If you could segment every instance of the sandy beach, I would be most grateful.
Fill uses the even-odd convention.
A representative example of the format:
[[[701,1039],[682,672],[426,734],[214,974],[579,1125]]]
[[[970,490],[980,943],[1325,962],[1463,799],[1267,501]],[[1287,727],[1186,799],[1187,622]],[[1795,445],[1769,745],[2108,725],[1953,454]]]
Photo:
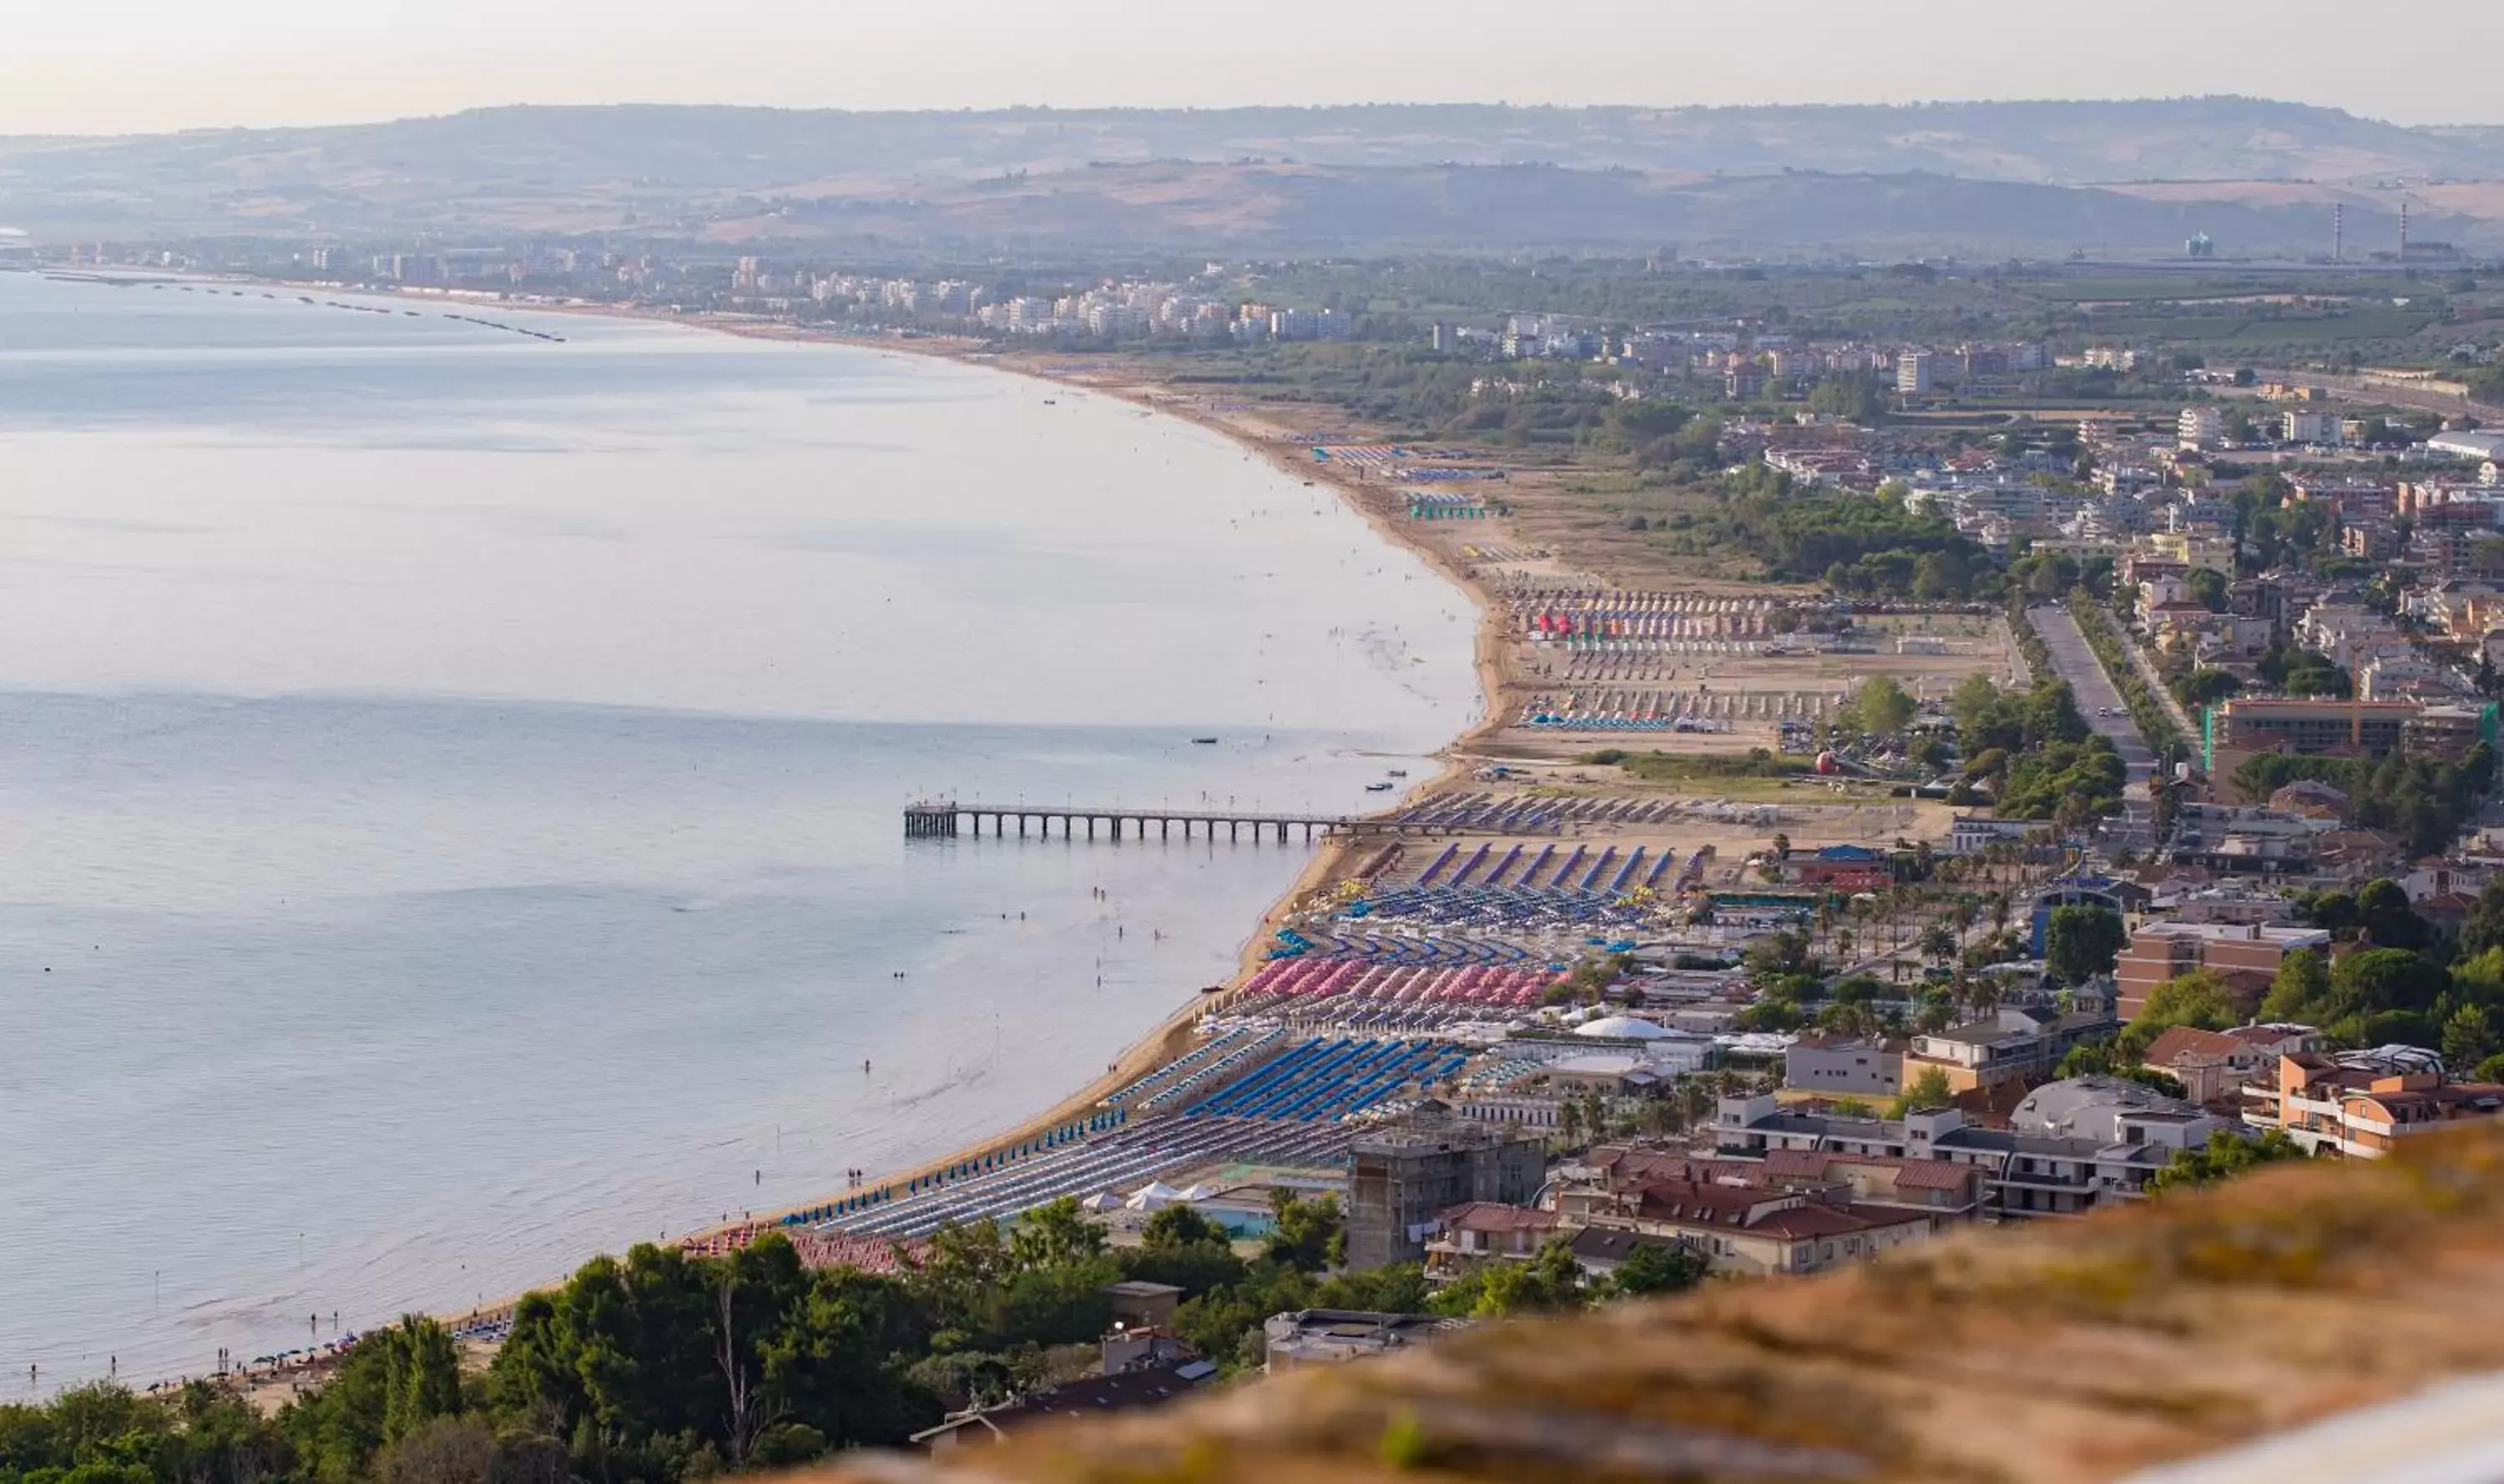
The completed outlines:
[[[934,339],[899,340],[821,332],[782,323],[643,314],[591,306],[532,306],[532,310],[647,320],[752,338],[834,345],[947,361],[1108,396],[1158,415],[1177,418],[1220,434],[1287,476],[1334,491],[1384,541],[1418,557],[1469,601],[1476,612],[1474,653],[1481,704],[1479,720],[1438,752],[1438,772],[1408,789],[1387,811],[1405,808],[1469,775],[1475,749],[1505,726],[1505,612],[1488,586],[1464,564],[1404,526],[1359,482],[1303,458],[1281,429],[1255,416],[1230,415],[1180,399],[1161,386],[1128,376],[1106,378],[1054,373],[1029,357],[998,355],[983,342]],[[903,1187],[956,1165],[1008,1151],[1094,1114],[1106,1096],[1190,1050],[1201,1018],[1222,1006],[1262,964],[1277,930],[1300,903],[1341,880],[1379,846],[1335,837],[1318,842],[1297,879],[1246,934],[1233,975],[1221,985],[1198,986],[1162,1020],[1123,1052],[1100,1077],[1028,1118],[937,1158],[906,1167],[870,1171],[862,1185],[742,1216],[739,1220],[670,1236],[671,1242],[698,1245],[741,1240],[781,1225],[786,1217],[866,1191]],[[277,1405],[327,1364],[325,1360],[247,1381],[251,1394]],[[449,1325],[468,1325],[507,1315],[522,1294],[514,1294],[439,1316]]]
[[[1029,356],[1001,356],[981,341],[931,339],[900,340],[822,332],[785,324],[704,318],[625,315],[759,338],[838,345],[940,359],[1113,397],[1156,414],[1178,418],[1223,435],[1286,475],[1331,489],[1386,542],[1420,558],[1469,600],[1476,611],[1475,656],[1481,699],[1480,720],[1439,752],[1439,772],[1409,788],[1385,812],[1406,807],[1468,775],[1474,749],[1504,727],[1505,634],[1503,608],[1485,583],[1448,554],[1400,525],[1358,482],[1299,458],[1279,428],[1252,416],[1230,416],[1177,398],[1164,387],[1127,377],[1102,378],[1053,373]],[[1297,880],[1255,926],[1242,945],[1235,974],[1217,994],[1200,990],[1127,1050],[1100,1078],[1028,1120],[941,1157],[902,1169],[873,1172],[859,1191],[900,1186],[963,1162],[1011,1149],[1093,1113],[1107,1095],[1188,1050],[1200,1019],[1221,1006],[1261,965],[1274,935],[1300,902],[1344,879],[1371,846],[1334,836],[1319,843]],[[824,1201],[813,1201],[757,1213],[740,1222],[689,1234],[696,1241],[768,1227]],[[507,1299],[482,1312],[510,1306]]]

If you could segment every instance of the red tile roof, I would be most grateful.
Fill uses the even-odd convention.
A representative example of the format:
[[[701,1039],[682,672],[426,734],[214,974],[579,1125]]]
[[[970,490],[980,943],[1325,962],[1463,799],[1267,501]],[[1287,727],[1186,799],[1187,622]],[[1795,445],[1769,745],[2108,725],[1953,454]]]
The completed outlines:
[[[1953,1191],[1965,1188],[1979,1177],[1973,1167],[1941,1160],[1824,1151],[1801,1151],[1777,1149],[1768,1151],[1763,1163],[1768,1174],[1792,1178],[1826,1179],[1836,1165],[1893,1169],[1898,1189]]]
[[[2166,1029],[2148,1047],[2144,1059],[2149,1066],[2171,1068],[2186,1056],[2206,1058],[2231,1058],[2247,1052],[2247,1042],[2233,1036],[2191,1026],[2176,1025]]]
[[[1927,1223],[1931,1219],[1921,1214],[1865,1206],[1839,1206],[1814,1203],[1765,1216],[1752,1229],[1794,1240],[1855,1234],[1892,1226]]]
[[[1445,1228],[1492,1234],[1509,1232],[1552,1229],[1561,1225],[1561,1219],[1553,1212],[1489,1201],[1472,1201],[1443,1212],[1442,1219]]]

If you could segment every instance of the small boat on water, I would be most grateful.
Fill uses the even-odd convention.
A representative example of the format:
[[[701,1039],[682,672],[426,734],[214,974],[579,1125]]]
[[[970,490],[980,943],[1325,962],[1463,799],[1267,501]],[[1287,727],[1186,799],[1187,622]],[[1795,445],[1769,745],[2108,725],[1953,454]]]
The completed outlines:
[[[1194,745],[1214,745],[1219,743],[1219,739],[1215,737],[1197,737],[1191,740]]]
[[[1408,777],[1408,771],[1400,769],[1386,770],[1386,776],[1390,778],[1398,779]]]
[[[1386,780],[1366,784],[1366,791],[1373,793],[1382,793],[1392,791],[1395,786],[1392,782]]]

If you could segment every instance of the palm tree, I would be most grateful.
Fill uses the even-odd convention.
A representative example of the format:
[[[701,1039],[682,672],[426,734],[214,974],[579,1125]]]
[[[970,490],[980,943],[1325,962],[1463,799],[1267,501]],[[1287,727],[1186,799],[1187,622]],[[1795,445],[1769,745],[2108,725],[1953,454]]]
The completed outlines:
[[[1951,915],[1960,952],[1967,934],[1979,915],[1979,906],[1970,894],[1963,894],[1957,898],[1951,912]]]
[[[1982,973],[1971,976],[1965,984],[1965,996],[1973,1016],[1977,1018],[1990,1015],[1999,1007],[2001,991],[2001,983],[1998,975]]]
[[[1920,941],[1920,948],[1924,956],[1934,962],[1943,963],[1955,956],[1960,949],[1959,938],[1944,925],[1934,924],[1924,931]]]

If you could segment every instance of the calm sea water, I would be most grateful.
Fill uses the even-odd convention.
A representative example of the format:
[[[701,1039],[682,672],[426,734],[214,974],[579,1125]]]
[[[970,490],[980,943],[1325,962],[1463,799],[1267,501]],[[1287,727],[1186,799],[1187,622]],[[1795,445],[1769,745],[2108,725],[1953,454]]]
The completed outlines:
[[[940,1153],[1053,1103],[1230,962],[1304,857],[1300,847],[903,841],[898,807],[918,794],[1361,808],[1364,783],[1448,740],[1476,710],[1464,600],[1341,508],[1210,433],[1106,399],[985,371],[856,350],[769,344],[643,324],[486,312],[568,337],[557,345],[447,320],[171,288],[110,288],[0,273],[0,1397],[100,1372],[166,1376],[320,1337],[545,1280],[596,1251],[838,1190],[846,1167],[890,1168]]]

